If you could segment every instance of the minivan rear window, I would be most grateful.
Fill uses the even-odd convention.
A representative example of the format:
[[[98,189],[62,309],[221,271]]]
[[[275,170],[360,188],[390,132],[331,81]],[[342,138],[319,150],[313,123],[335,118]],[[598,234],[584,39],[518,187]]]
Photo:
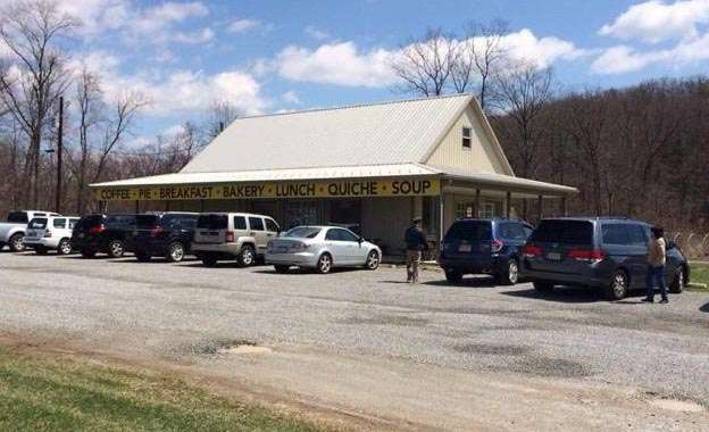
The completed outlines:
[[[28,228],[33,229],[43,229],[47,226],[47,222],[48,222],[47,218],[34,218],[28,223]]]
[[[592,222],[586,221],[562,220],[543,220],[530,237],[530,241],[535,242],[541,242],[565,244],[589,245],[593,244],[593,226]]]
[[[198,228],[214,230],[227,229],[228,227],[228,219],[226,215],[209,214],[205,215],[200,215],[197,222],[197,226]]]
[[[491,222],[487,221],[458,221],[451,226],[446,235],[444,241],[458,240],[475,241],[481,241],[492,240],[492,231]]]

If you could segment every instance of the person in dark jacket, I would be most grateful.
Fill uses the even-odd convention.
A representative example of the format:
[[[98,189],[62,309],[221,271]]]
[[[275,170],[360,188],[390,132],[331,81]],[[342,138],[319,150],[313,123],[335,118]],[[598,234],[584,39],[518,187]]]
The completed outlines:
[[[419,279],[419,265],[421,260],[422,252],[423,251],[428,249],[428,243],[425,235],[421,227],[422,219],[421,217],[416,217],[412,220],[412,224],[405,232],[406,256],[407,278],[407,282],[412,283],[417,283]]]

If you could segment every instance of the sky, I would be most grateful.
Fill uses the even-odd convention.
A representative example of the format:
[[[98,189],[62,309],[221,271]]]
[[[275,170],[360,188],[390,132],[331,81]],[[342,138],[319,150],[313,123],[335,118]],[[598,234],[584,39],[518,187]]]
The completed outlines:
[[[551,66],[559,83],[566,89],[622,87],[653,78],[690,76],[709,72],[709,0],[652,1],[606,0],[483,1],[473,0],[347,0],[333,1],[277,0],[191,1],[106,0],[59,0],[61,9],[82,22],[71,39],[72,66],[83,65],[101,74],[106,99],[115,98],[128,91],[138,91],[150,100],[133,132],[137,143],[157,134],[175,133],[185,120],[198,121],[214,101],[226,100],[248,115],[406,98],[394,88],[397,80],[389,66],[391,57],[412,37],[422,36],[430,26],[458,32],[470,21],[488,22],[500,18],[508,23],[510,32],[504,39],[507,48],[513,55],[542,67]]]

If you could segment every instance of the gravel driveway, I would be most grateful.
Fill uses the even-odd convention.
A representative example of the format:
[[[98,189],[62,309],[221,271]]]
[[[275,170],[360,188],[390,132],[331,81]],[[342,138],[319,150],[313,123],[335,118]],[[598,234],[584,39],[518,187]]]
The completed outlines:
[[[191,372],[229,379],[264,394],[365,419],[370,428],[507,430],[557,428],[584,430],[623,427],[632,430],[700,430],[709,420],[709,295],[697,293],[671,294],[669,306],[640,304],[640,296],[613,303],[600,300],[592,292],[566,288],[545,296],[536,293],[528,283],[499,288],[486,278],[466,279],[460,286],[449,286],[438,272],[424,271],[423,283],[414,286],[403,283],[403,269],[340,271],[326,276],[303,273],[277,275],[269,266],[240,269],[226,264],[210,270],[193,261],[174,265],[159,261],[141,264],[130,258],[117,260],[13,254],[0,252],[0,332],[93,347],[112,353],[188,367]],[[262,348],[239,350],[238,344]]]

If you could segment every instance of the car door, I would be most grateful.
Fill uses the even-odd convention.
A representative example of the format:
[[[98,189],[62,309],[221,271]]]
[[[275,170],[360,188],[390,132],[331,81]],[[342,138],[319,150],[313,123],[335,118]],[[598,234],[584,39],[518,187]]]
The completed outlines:
[[[280,232],[280,228],[279,226],[273,219],[269,218],[264,218],[266,229],[267,242],[277,237],[279,232]]]
[[[338,228],[330,228],[325,235],[325,243],[327,247],[331,252],[333,256],[333,261],[335,265],[350,265],[350,260],[348,260],[347,245],[341,234],[342,230]]]
[[[359,236],[348,230],[342,229],[340,231],[341,242],[343,241],[348,263],[351,265],[361,265],[366,262],[367,250],[363,243],[359,241]]]
[[[67,235],[67,218],[55,218],[52,223],[55,233],[52,234],[60,240],[65,237],[70,237],[70,233]]]
[[[645,232],[644,226],[636,223],[628,223],[626,226],[628,234],[628,248],[629,260],[631,268],[631,288],[644,288],[646,283],[646,277],[649,265],[647,261],[649,250],[649,239]]]
[[[252,216],[248,218],[249,224],[249,235],[254,238],[256,245],[256,252],[259,254],[264,254],[266,250],[268,239],[264,221],[262,217],[254,217]]]

